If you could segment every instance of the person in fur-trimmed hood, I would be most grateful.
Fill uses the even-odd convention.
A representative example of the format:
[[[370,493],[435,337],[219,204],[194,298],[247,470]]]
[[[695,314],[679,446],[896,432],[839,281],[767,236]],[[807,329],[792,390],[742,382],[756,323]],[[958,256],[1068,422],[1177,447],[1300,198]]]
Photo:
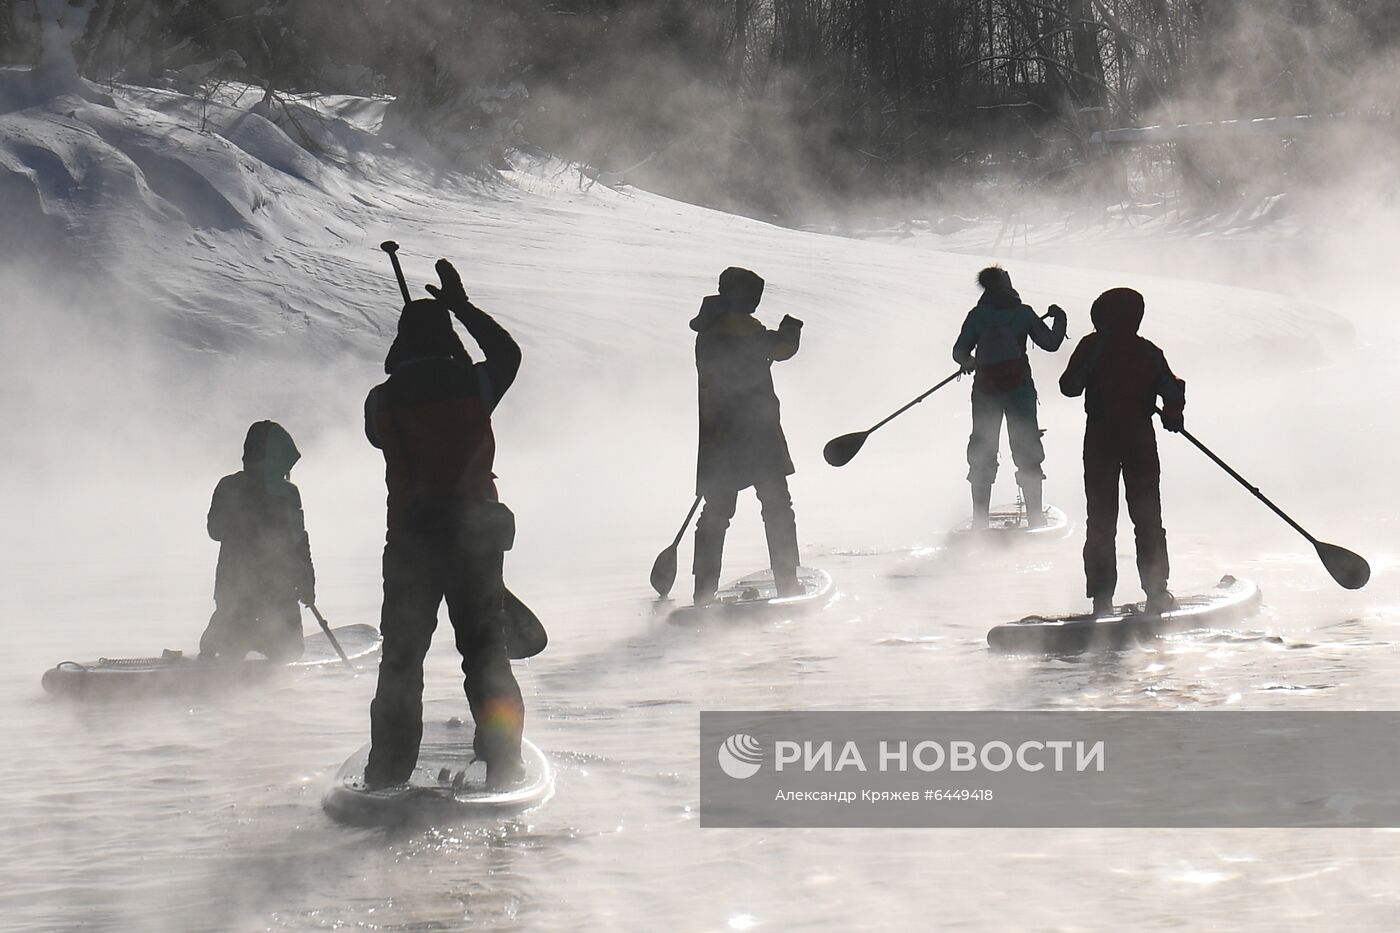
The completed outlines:
[[[976,306],[968,313],[951,353],[965,373],[975,373],[971,395],[973,424],[967,451],[973,508],[973,529],[987,528],[992,487],[997,473],[1001,423],[1005,418],[1018,484],[1022,490],[1029,527],[1044,525],[1042,464],[1045,456],[1036,409],[1037,395],[1027,354],[1027,338],[1049,352],[1057,351],[1065,337],[1067,314],[1055,304],[1049,308],[1055,326],[1049,328],[1019,297],[1006,270],[996,266],[983,269],[977,277],[984,293]]]
[[[769,330],[753,316],[764,291],[764,280],[750,270],[731,266],[719,276],[719,293],[704,298],[699,314],[689,323],[697,335],[695,349],[699,389],[699,436],[696,493],[706,501],[696,528],[694,565],[696,605],[711,601],[718,587],[726,531],[736,509],[738,492],[752,486],[761,502],[771,564],[780,595],[796,595],[799,558],[795,519],[786,478],[795,472],[781,424],[780,405],[772,380],[771,363],[791,359],[799,349],[802,321],[785,315],[777,330]]]

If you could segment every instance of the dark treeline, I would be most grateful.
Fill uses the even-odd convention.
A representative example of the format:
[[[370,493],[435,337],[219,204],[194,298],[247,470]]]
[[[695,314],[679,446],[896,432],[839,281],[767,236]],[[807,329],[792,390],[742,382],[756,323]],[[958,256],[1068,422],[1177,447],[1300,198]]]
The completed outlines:
[[[184,69],[198,81],[213,73],[283,92],[338,91],[395,95],[395,123],[411,126],[463,160],[487,163],[512,147],[532,145],[697,201],[794,220],[815,191],[830,205],[846,200],[925,196],[940,185],[1009,180],[1067,187],[1092,183],[1090,134],[1099,127],[1391,107],[1391,82],[1384,77],[1400,45],[1400,4],[1387,0],[544,0],[68,0],[71,16],[86,16],[76,50],[79,65],[92,80],[155,80]],[[0,0],[0,41],[5,61],[24,62],[39,54],[38,12],[65,0]]]

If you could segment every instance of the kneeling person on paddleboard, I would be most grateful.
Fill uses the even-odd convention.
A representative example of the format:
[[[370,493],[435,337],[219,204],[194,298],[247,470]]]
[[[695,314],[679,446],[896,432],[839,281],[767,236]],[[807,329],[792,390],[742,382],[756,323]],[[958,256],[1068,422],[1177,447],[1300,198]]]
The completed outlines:
[[[301,456],[288,432],[274,421],[260,421],[250,426],[244,442],[242,471],[223,477],[215,488],[207,521],[209,537],[221,543],[214,592],[216,608],[200,641],[200,660],[240,661],[252,649],[275,661],[297,660],[304,649],[299,602],[309,605],[314,602],[315,579],[299,490],[287,477]]]
[[[407,303],[384,366],[389,378],[370,392],[365,407],[367,439],[384,453],[388,494],[381,633],[383,641],[376,696],[371,705],[371,749],[365,774],[368,787],[383,787],[407,781],[416,766],[422,734],[423,663],[436,625],[439,606],[445,598],[465,678],[465,690],[476,726],[473,751],[487,763],[489,785],[502,787],[520,777],[524,703],[511,668],[503,626],[503,555],[513,544],[514,518],[498,499],[492,470],[495,445],[489,416],[515,379],[522,352],[506,330],[467,298],[456,270],[444,259],[436,264],[443,287],[428,289],[435,297]],[[484,351],[485,361],[475,365],[451,325],[455,315]]]
[[[697,333],[695,348],[699,393],[699,434],[696,494],[704,498],[704,507],[696,526],[694,559],[695,604],[712,602],[718,587],[726,531],[736,509],[738,492],[752,485],[761,503],[771,565],[779,597],[800,594],[797,574],[799,555],[794,514],[786,477],[795,472],[781,425],[780,406],[771,375],[771,363],[792,358],[798,352],[802,322],[786,315],[775,332],[766,328],[753,316],[762,297],[765,281],[750,270],[730,267],[719,276],[719,294],[706,297],[698,314],[689,325]]]
[[[1184,428],[1185,382],[1174,375],[1161,349],[1137,333],[1145,314],[1144,296],[1130,288],[1114,288],[1102,294],[1092,305],[1091,318],[1096,330],[1079,342],[1060,381],[1061,392],[1067,397],[1085,396],[1086,426],[1083,452],[1087,514],[1084,559],[1087,596],[1093,600],[1094,615],[1111,615],[1117,579],[1115,544],[1118,516],[1120,474],[1135,535],[1137,565],[1149,612],[1158,614],[1178,607],[1168,588],[1169,562],[1161,511],[1159,459],[1152,416],[1161,398],[1163,427],[1176,433]]]
[[[973,424],[967,451],[973,508],[972,526],[975,531],[988,527],[991,493],[998,469],[1001,422],[1005,418],[1018,484],[1022,490],[1029,528],[1045,525],[1042,488],[1044,452],[1036,409],[1037,396],[1026,348],[1027,337],[1047,351],[1058,351],[1066,335],[1067,314],[1056,305],[1050,305],[1049,314],[1055,319],[1052,330],[1019,297],[1006,270],[995,266],[983,269],[977,277],[984,294],[965,320],[951,353],[964,372],[974,374],[971,396]]]

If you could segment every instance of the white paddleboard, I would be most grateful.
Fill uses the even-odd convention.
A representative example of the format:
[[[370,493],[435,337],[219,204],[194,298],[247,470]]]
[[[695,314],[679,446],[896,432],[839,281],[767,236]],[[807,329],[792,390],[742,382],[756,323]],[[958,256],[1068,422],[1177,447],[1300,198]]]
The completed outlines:
[[[1031,529],[1024,507],[1016,503],[995,506],[990,512],[987,529],[974,530],[970,519],[953,528],[949,533],[950,543],[963,543],[977,541],[1008,543],[1023,540],[1049,540],[1062,538],[1071,533],[1072,527],[1064,512],[1051,504],[1043,509],[1045,521],[1043,525]]]
[[[1111,615],[1096,617],[1086,613],[1051,616],[1029,616],[1016,622],[995,626],[987,635],[989,646],[997,652],[1020,654],[1069,654],[1095,648],[1122,648],[1168,633],[1213,628],[1248,618],[1258,610],[1262,597],[1256,583],[1227,575],[1214,587],[1200,595],[1178,596],[1179,608],[1159,615],[1147,613],[1144,602],[1119,605]]]
[[[507,788],[493,789],[486,788],[486,764],[476,759],[472,751],[473,725],[453,718],[447,722],[425,722],[417,766],[407,783],[371,790],[366,787],[363,776],[371,746],[365,745],[341,766],[321,800],[324,810],[337,821],[360,826],[396,826],[440,820],[488,818],[514,813],[544,804],[554,792],[555,772],[545,753],[528,740],[522,742],[523,779]]]
[[[825,571],[807,567],[799,567],[797,574],[802,593],[796,595],[779,597],[771,569],[748,575],[725,586],[718,591],[714,601],[706,605],[681,607],[672,611],[668,620],[679,625],[714,619],[804,611],[827,605],[834,595],[832,580]]]
[[[240,661],[205,662],[179,651],[167,651],[158,657],[134,658],[105,658],[84,662],[63,661],[43,675],[42,686],[50,693],[73,697],[106,697],[150,695],[185,695],[222,687],[257,681],[280,669],[343,668],[343,663],[320,630],[304,638],[303,653],[299,659],[284,664],[272,662],[255,653]],[[370,658],[380,652],[381,636],[374,626],[360,624],[334,628],[333,633],[352,662]]]

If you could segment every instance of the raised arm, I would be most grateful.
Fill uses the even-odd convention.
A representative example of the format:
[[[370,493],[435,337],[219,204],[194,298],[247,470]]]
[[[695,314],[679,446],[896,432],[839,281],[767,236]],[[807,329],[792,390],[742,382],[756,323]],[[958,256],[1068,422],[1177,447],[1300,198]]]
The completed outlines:
[[[1049,313],[1054,322],[1053,327],[1049,326],[1029,308],[1025,309],[1032,319],[1029,327],[1029,335],[1034,342],[1043,349],[1050,352],[1056,352],[1062,344],[1066,336],[1067,318],[1066,312],[1057,305],[1050,305]]]
[[[448,307],[478,344],[485,355],[484,368],[490,383],[493,405],[502,398],[515,379],[522,361],[522,351],[507,330],[493,318],[472,303],[465,293],[460,277],[450,262],[441,258],[435,266],[443,287],[426,286],[429,292]]]
[[[801,333],[803,322],[787,314],[782,320],[776,331],[765,331],[769,344],[768,354],[770,359],[774,361],[784,361],[793,357],[799,350]]]

